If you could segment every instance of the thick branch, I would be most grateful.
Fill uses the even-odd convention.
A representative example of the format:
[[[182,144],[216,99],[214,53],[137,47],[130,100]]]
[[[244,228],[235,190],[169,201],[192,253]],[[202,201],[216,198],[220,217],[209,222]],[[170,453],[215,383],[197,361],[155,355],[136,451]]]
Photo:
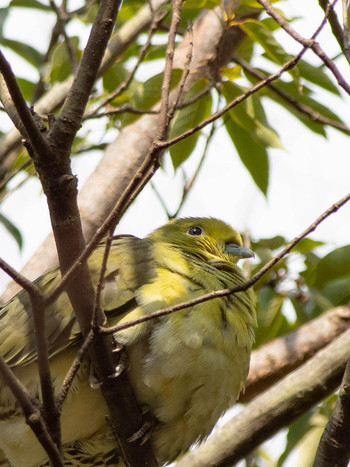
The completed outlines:
[[[350,437],[350,360],[348,360],[345,372],[343,378],[336,405],[322,435],[313,466],[316,467],[326,467],[330,466],[345,467],[349,466],[350,454],[350,445],[349,441]]]
[[[274,384],[296,368],[302,364],[322,348],[332,341],[349,327],[350,319],[350,309],[347,307],[339,307],[328,312],[313,320],[301,326],[297,329],[281,337],[275,339],[271,341],[252,352],[249,374],[247,379],[245,392],[241,394],[239,402],[247,402]]]

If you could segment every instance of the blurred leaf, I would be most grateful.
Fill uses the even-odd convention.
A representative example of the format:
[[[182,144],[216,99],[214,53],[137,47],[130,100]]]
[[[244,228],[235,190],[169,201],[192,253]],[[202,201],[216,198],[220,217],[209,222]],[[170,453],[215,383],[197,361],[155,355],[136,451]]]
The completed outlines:
[[[350,278],[350,244],[336,249],[331,252],[319,261],[316,267],[312,273],[309,283],[314,287],[321,289],[328,283],[336,279],[344,277]]]
[[[52,11],[51,7],[44,3],[42,3],[37,0],[11,0],[9,7],[13,7],[32,8],[47,11]]]
[[[177,112],[172,124],[170,134],[170,139],[182,134],[186,131],[194,127],[210,116],[212,105],[212,95],[209,93],[197,100],[192,104],[181,109]],[[197,132],[190,136],[170,147],[169,151],[175,171],[189,156],[195,147],[201,132]],[[201,79],[194,84],[187,95],[187,100],[193,98],[208,85],[208,80],[204,79]]]
[[[241,126],[237,125],[233,120],[228,112],[225,116],[224,124],[241,160],[249,172],[258,187],[265,196],[268,188],[269,166],[268,157],[266,149],[260,144],[255,142],[249,131],[244,130]]]
[[[1,43],[3,40],[3,28],[6,20],[8,16],[9,10],[8,8],[0,8],[0,37]]]
[[[112,65],[104,74],[102,78],[103,88],[108,93],[115,91],[118,86],[126,79],[129,74],[129,72],[121,63],[117,62]]]
[[[52,56],[50,76],[50,80],[53,84],[56,81],[63,81],[70,75],[71,71],[71,65],[69,59],[68,54],[65,43],[61,42],[63,43],[58,44]],[[79,37],[71,37],[70,40],[73,48],[79,60],[81,53],[79,50]]]
[[[252,138],[254,138],[256,142],[261,144],[265,147],[283,148],[282,144],[277,134],[269,125],[262,105],[259,97],[255,96],[251,96],[232,108],[229,112],[232,119],[245,130],[249,131]],[[238,97],[246,91],[234,83],[226,81],[227,82],[222,83],[222,92],[228,104]]]
[[[3,38],[2,41],[2,45],[7,47],[14,51],[18,55],[35,67],[39,67],[42,62],[42,57],[41,53],[31,46],[25,43],[14,40]]]
[[[341,94],[338,88],[328,76],[322,68],[318,66],[314,66],[311,64],[303,60],[300,60],[297,65],[300,72],[301,77],[336,95],[341,96]]]
[[[18,228],[6,217],[2,214],[0,212],[0,222],[13,238],[16,242],[19,248],[19,250],[21,250],[23,246],[23,239],[21,234]]]
[[[20,87],[22,93],[24,97],[27,101],[30,101],[32,97],[35,88],[35,84],[32,82],[23,78],[17,78],[18,83]]]
[[[270,287],[262,287],[258,292],[258,327],[255,333],[255,346],[258,347],[281,334],[289,331],[291,326],[282,312],[282,306],[286,297],[277,293]]]
[[[237,65],[238,66],[225,67],[221,68],[221,76],[233,81],[233,80],[237,79],[241,77],[241,67]]]
[[[254,250],[257,248],[266,248],[270,250],[275,250],[281,248],[281,247],[286,245],[286,241],[284,237],[279,235],[278,235],[271,238],[264,238],[260,239],[256,242],[252,242]]]
[[[286,93],[291,99],[308,107],[314,112],[337,122],[343,122],[340,118],[326,106],[325,106],[318,101],[312,98],[312,91],[305,85],[301,86],[292,81],[288,82],[280,80],[274,82],[273,85]],[[296,117],[306,126],[312,131],[325,137],[326,133],[323,124],[312,120],[312,118],[305,113],[301,112],[290,102],[279,95],[268,86],[266,86],[259,91],[258,95],[268,97],[279,104],[285,109],[289,111],[292,115]],[[254,84],[257,82],[257,78],[253,76],[244,69],[245,76]],[[269,72],[265,70],[259,69],[265,76],[269,76]]]
[[[279,42],[274,38],[273,33],[269,28],[269,23],[266,23],[262,20],[248,20],[241,25],[241,28],[245,31],[247,35],[251,37],[253,41],[259,44],[264,50],[268,59],[269,59],[274,63],[282,66],[292,58],[292,55],[287,53],[283,48]],[[288,72],[295,78],[298,79],[298,71],[295,69],[293,69]]]
[[[324,242],[320,241],[313,240],[309,238],[303,238],[293,249],[294,253],[295,252],[305,253],[311,251],[316,248],[324,245]]]
[[[201,9],[205,8],[208,9],[212,9],[221,4],[221,0],[186,0],[188,1],[184,2],[183,9],[192,9],[190,10],[197,9]]]

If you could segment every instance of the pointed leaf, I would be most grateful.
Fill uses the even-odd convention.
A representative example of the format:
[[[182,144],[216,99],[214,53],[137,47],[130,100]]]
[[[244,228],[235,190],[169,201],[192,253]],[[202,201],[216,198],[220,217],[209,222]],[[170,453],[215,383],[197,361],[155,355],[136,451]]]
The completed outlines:
[[[190,105],[178,111],[172,125],[170,133],[170,139],[182,134],[186,131],[194,127],[211,115],[212,99],[210,92]],[[175,171],[189,156],[195,147],[201,132],[197,132],[172,146],[169,151]],[[187,99],[190,99],[196,96],[209,83],[204,78],[195,83],[187,95]]]
[[[252,177],[254,181],[263,194],[267,194],[268,185],[269,167],[267,151],[262,145],[254,141],[254,140],[251,136],[250,132],[245,130],[234,121],[231,117],[231,113],[227,113],[224,120],[225,126],[232,141],[236,148],[240,158]]]
[[[313,65],[303,60],[300,60],[297,65],[300,72],[301,77],[307,80],[336,95],[341,96],[339,89],[333,82],[321,67],[317,66],[313,66]]]
[[[0,222],[4,227],[10,234],[16,242],[20,250],[22,249],[23,245],[23,239],[21,234],[18,228],[6,217],[2,214],[0,212]]]
[[[2,41],[3,46],[5,46],[11,49],[18,55],[35,67],[39,67],[42,62],[42,54],[31,46],[25,43],[14,40],[3,38]]]

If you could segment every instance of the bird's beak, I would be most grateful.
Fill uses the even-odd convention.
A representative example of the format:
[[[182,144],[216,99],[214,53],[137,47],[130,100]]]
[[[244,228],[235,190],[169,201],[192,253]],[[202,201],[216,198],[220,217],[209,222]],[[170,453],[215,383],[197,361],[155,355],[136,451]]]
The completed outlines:
[[[255,257],[255,255],[251,249],[237,245],[233,243],[226,243],[225,246],[225,251],[230,254],[232,254],[240,258],[251,258]]]

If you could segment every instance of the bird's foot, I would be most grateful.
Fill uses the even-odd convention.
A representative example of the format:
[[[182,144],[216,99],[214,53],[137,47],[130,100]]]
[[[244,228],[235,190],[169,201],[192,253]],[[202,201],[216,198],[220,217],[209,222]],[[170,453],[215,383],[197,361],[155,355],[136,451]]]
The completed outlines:
[[[128,356],[122,345],[115,342],[115,347],[113,350],[113,354],[119,354],[119,361],[115,368],[115,371],[110,375],[108,375],[108,378],[111,379],[119,377],[123,371],[128,370],[129,364]],[[103,384],[92,372],[89,377],[89,384],[92,389],[100,389]]]
[[[153,429],[159,422],[157,418],[152,414],[146,406],[142,406],[143,421],[142,425],[133,435],[128,438],[128,442],[132,443],[138,441],[142,445],[146,443],[150,437]]]

